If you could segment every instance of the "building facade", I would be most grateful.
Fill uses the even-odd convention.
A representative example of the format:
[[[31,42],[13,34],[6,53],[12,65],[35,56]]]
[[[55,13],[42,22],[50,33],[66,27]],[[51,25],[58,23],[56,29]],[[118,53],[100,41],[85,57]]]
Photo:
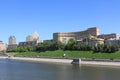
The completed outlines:
[[[10,51],[18,47],[18,45],[16,44],[10,44],[12,45],[8,45],[7,50]]]
[[[33,35],[30,35],[26,37],[26,41],[24,42],[19,42],[19,45],[17,46],[35,46],[39,43],[41,42],[39,38],[39,36],[37,32],[34,32]]]
[[[33,36],[30,35],[26,37],[26,42],[31,41],[33,41]]]
[[[52,38],[51,40],[43,40],[43,42],[53,42]]]
[[[103,34],[98,36],[98,38],[101,38],[106,40],[109,39],[119,39],[119,35],[115,33],[111,33],[113,34]]]
[[[15,49],[13,48],[17,48],[16,39],[16,37],[14,36],[10,36],[9,39],[8,44],[9,42],[7,49],[9,51]]]
[[[103,44],[104,44],[104,39],[96,38],[88,38],[82,41],[82,43],[86,45],[92,46],[96,46],[100,44],[100,45]]]
[[[105,40],[105,44],[110,45],[118,45],[120,48],[120,39],[107,39],[109,40]]]
[[[5,45],[1,40],[0,43],[0,51],[3,51],[7,49],[7,45]]]
[[[29,41],[25,42],[20,42],[18,46],[20,47],[23,46],[35,46],[39,43],[36,41]]]
[[[10,36],[9,39],[9,45],[14,44],[16,44],[16,40],[15,36]]]
[[[40,42],[39,35],[37,32],[34,32],[33,35],[30,35],[26,37],[26,42],[33,41],[35,41]]]
[[[40,41],[39,36],[40,35],[36,32],[34,32],[32,36],[33,36],[33,41]]]
[[[97,36],[101,33],[99,33],[99,29],[96,27],[92,27],[94,28],[88,28],[87,30],[78,32],[70,32],[58,33],[54,33],[53,36],[53,41],[60,41],[66,44],[71,38],[78,40],[80,40],[87,37],[91,35],[93,36]]]

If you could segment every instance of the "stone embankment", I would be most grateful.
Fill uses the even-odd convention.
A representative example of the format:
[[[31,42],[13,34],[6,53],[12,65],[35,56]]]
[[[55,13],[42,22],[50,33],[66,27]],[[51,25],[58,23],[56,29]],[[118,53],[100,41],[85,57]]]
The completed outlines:
[[[28,61],[32,62],[30,61],[35,62],[42,62],[55,63],[59,63],[72,64],[70,63],[74,60],[70,59],[64,59],[50,58],[35,58],[21,57],[0,57],[2,59],[6,59],[17,60]],[[104,59],[98,59],[94,60],[90,59],[80,59],[79,61],[79,65],[89,65],[87,66],[91,65],[95,65],[106,66],[120,66],[120,60],[118,59],[114,60]]]

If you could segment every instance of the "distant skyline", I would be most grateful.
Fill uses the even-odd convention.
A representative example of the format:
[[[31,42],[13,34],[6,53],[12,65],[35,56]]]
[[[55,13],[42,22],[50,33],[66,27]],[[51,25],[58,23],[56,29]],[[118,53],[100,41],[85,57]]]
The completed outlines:
[[[103,34],[116,33],[120,34],[120,10],[120,0],[0,0],[0,41],[1,39],[4,43],[8,43],[8,38],[11,36],[15,36],[17,41],[17,43],[26,40],[26,36],[31,35],[35,32],[38,32],[39,36],[41,40],[52,39],[53,37],[52,38],[53,33],[58,32],[72,32],[85,30],[88,28],[93,27],[97,27],[100,29],[100,33]]]

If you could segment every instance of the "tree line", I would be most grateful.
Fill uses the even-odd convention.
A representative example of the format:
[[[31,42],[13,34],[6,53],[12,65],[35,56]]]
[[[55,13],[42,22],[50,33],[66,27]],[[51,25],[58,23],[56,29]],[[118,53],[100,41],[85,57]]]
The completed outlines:
[[[15,52],[29,52],[34,51],[39,52],[48,51],[63,50],[72,50],[76,51],[74,50],[79,51],[93,51],[95,53],[101,52],[102,53],[113,53],[119,50],[119,49],[118,45],[104,45],[106,44],[102,45],[92,46],[78,43],[75,39],[70,39],[67,44],[64,44],[59,41],[57,42],[46,42],[40,43],[36,46],[32,47],[33,46],[28,46],[18,47],[10,51]]]

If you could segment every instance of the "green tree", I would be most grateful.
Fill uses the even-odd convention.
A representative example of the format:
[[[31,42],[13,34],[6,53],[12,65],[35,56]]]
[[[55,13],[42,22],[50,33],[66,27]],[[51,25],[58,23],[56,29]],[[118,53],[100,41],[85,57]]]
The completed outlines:
[[[54,50],[63,50],[65,46],[64,44],[58,41],[59,42],[47,42],[39,43],[37,47],[36,45],[36,51],[46,51],[51,50],[49,51]]]
[[[70,39],[66,45],[65,48],[65,50],[75,50],[75,46],[77,43],[78,42],[74,39]]]

